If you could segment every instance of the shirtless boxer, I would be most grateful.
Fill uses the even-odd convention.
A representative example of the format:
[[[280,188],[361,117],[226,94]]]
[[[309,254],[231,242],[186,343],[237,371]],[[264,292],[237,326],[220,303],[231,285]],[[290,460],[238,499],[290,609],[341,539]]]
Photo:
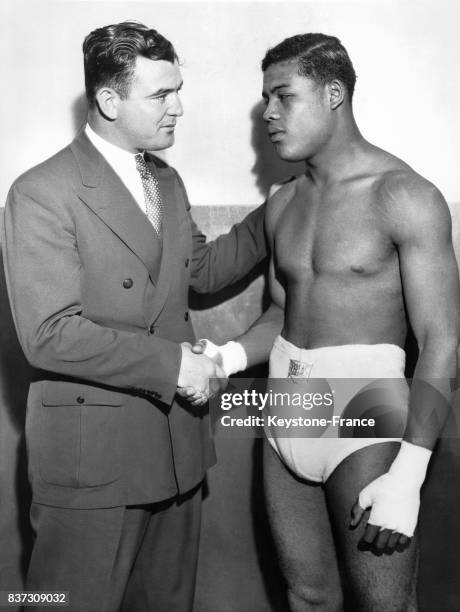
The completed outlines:
[[[409,321],[418,341],[419,355],[413,380],[445,381],[455,376],[458,335],[459,289],[458,272],[451,241],[450,213],[440,192],[402,161],[364,140],[353,117],[352,98],[356,78],[350,59],[337,38],[317,33],[291,37],[268,51],[262,63],[263,79],[264,117],[272,144],[283,161],[306,161],[306,173],[272,188],[266,214],[266,228],[272,249],[270,280],[272,306],[238,341],[217,347],[207,340],[206,352],[222,362],[228,375],[265,360],[270,352],[270,378],[294,376],[327,377],[395,378],[404,376],[404,345]],[[343,610],[378,612],[417,610],[415,587],[417,549],[414,533],[418,515],[420,490],[443,417],[430,420],[433,396],[419,391],[422,384],[412,383],[404,439],[342,438],[333,440],[300,438],[280,439],[270,436],[264,452],[264,482],[271,526],[288,587],[292,612]]]

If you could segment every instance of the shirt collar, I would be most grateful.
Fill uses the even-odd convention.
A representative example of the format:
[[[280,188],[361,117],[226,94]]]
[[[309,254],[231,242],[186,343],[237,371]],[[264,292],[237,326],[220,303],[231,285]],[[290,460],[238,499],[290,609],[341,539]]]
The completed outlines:
[[[89,139],[98,151],[103,155],[106,160],[118,173],[121,168],[126,168],[126,164],[135,165],[134,154],[119,147],[111,143],[100,136],[91,128],[89,124],[86,124],[85,128],[85,132]]]

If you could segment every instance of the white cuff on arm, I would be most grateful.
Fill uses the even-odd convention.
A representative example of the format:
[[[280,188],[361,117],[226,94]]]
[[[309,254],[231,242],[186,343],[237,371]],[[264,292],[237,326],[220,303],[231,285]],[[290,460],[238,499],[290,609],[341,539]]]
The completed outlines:
[[[220,355],[222,363],[222,367],[227,377],[238,372],[243,371],[247,368],[247,354],[241,343],[230,341],[221,346],[216,345],[209,340],[205,340],[206,344],[204,354],[210,358],[214,358],[219,355]]]

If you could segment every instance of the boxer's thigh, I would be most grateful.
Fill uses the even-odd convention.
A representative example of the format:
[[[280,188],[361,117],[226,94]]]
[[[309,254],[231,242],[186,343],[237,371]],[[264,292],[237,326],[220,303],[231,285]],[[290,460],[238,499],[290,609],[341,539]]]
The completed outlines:
[[[368,515],[368,511],[356,529],[350,529],[351,509],[362,489],[375,479],[387,471],[399,450],[400,444],[396,442],[385,442],[364,447],[345,458],[332,473],[325,485],[327,504],[333,527],[341,573],[346,587],[345,598],[348,609],[363,612],[410,612],[416,609],[415,596],[415,588],[418,551],[416,537],[412,538],[408,547],[401,550],[379,552],[375,548],[365,545],[361,542]]]
[[[320,609],[324,611],[341,610],[341,588],[331,530],[322,486],[300,479],[287,469],[265,439],[264,446],[264,485],[268,516],[281,568],[287,583],[289,599],[292,610],[301,610]]]

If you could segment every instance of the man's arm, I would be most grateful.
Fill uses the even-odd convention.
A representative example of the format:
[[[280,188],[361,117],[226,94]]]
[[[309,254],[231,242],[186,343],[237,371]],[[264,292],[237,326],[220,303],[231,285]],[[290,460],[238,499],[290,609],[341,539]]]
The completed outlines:
[[[207,242],[207,238],[196,225],[191,215],[191,208],[183,182],[180,176],[176,173],[177,179],[181,187],[189,216],[192,231],[193,251],[191,266],[191,287],[198,293],[214,293],[236,282],[245,276],[260,262],[268,255],[264,228],[266,204],[262,204],[249,214],[240,222],[234,225],[227,233],[220,236],[213,241]]]
[[[271,248],[272,253],[270,259],[268,274],[268,279],[271,302],[269,307],[253,324],[245,333],[222,346],[215,345],[208,340],[203,340],[193,348],[194,352],[203,352],[219,362],[228,376],[267,361],[275,338],[281,333],[284,323],[285,291],[276,276],[273,248]],[[277,223],[283,207],[279,205],[285,198],[278,200],[274,195],[282,189],[282,184],[276,184],[271,187],[265,213],[265,232],[268,245],[273,245]]]
[[[171,403],[178,383],[187,384],[193,382],[204,392],[208,391],[208,378],[215,375],[215,365],[209,360],[191,353],[190,349],[163,338],[105,327],[85,317],[80,290],[81,263],[78,250],[76,230],[72,216],[59,199],[63,187],[55,177],[30,175],[14,185],[9,194],[5,209],[3,246],[5,271],[12,311],[20,343],[29,362],[38,368],[107,385],[149,394],[166,403]],[[48,182],[54,183],[55,190],[49,189]]]
[[[425,204],[417,211],[408,207],[407,217],[399,229],[399,253],[402,282],[409,319],[418,343],[419,353],[411,390],[409,416],[404,440],[432,450],[446,419],[450,397],[450,383],[457,375],[457,350],[459,337],[460,305],[459,274],[452,243],[450,212],[442,196],[436,189],[432,188],[429,193],[420,194],[419,200]]]
[[[202,339],[191,348],[195,354],[204,354],[214,360],[223,370],[227,377],[245,370],[250,367],[267,362],[275,339],[281,332],[284,320],[284,310],[277,304],[272,302],[268,308],[253,324],[245,333],[221,346],[215,344],[207,339]],[[196,395],[191,399],[198,399]]]
[[[268,308],[253,324],[244,334],[220,346],[207,339],[199,340],[192,348],[193,353],[198,355],[203,354],[213,360],[220,367],[227,378],[233,374],[244,371],[248,368],[268,361],[273,344],[276,338],[282,331],[284,320],[284,310],[279,304],[272,301]],[[187,398],[194,405],[202,405],[207,400],[206,396],[199,391],[196,385],[192,385],[179,391],[182,396]]]
[[[458,270],[452,245],[450,213],[442,195],[431,185],[416,179],[402,185],[390,186],[391,204],[392,235],[398,250],[401,276],[407,312],[419,345],[419,356],[411,389],[408,422],[400,451],[388,472],[365,488],[360,495],[360,508],[355,504],[353,524],[358,524],[364,507],[373,507],[364,539],[370,543],[377,536],[381,548],[388,544],[390,531],[396,531],[411,537],[417,521],[420,488],[424,480],[430,455],[446,419],[449,410],[450,382],[456,375],[456,365],[459,330],[459,310],[460,298]],[[381,527],[385,531],[378,534]]]

